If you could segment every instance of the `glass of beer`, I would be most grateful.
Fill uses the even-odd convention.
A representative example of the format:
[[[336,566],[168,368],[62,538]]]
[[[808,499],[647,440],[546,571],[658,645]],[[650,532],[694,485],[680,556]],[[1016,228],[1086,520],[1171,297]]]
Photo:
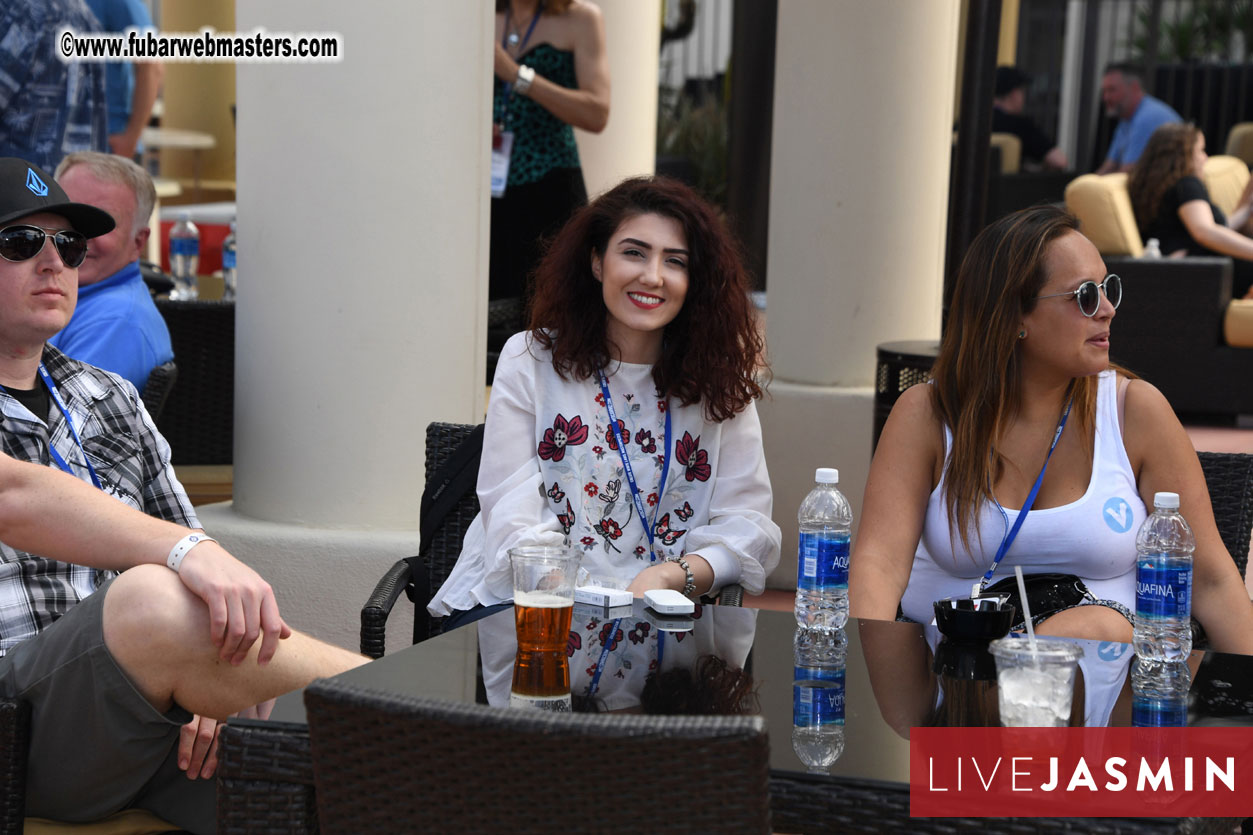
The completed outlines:
[[[576,575],[582,553],[567,547],[534,546],[510,549],[514,586],[514,602],[517,646],[510,705],[554,711],[569,712],[571,708],[570,685],[567,645],[571,622]]]

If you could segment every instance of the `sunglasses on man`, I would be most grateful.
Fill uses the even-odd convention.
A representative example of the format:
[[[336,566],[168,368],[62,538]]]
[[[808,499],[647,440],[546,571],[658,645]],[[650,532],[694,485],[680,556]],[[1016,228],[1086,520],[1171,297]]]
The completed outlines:
[[[1116,310],[1119,306],[1122,298],[1121,278],[1115,274],[1109,274],[1100,284],[1091,280],[1083,282],[1077,289],[1063,293],[1051,294],[1038,296],[1035,300],[1073,295],[1077,302],[1081,313],[1086,317],[1093,317],[1100,308],[1100,296],[1102,292]]]
[[[62,260],[67,267],[75,268],[81,265],[87,255],[87,238],[78,232],[71,230],[53,230],[31,225],[14,225],[0,230],[0,257],[11,262],[21,262],[31,259],[41,252],[47,240],[51,239]]]

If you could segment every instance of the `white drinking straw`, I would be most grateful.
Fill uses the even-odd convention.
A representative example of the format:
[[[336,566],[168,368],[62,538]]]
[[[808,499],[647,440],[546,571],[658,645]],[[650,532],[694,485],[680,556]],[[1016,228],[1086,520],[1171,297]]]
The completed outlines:
[[[1035,657],[1038,651],[1032,623],[1032,620],[1026,593],[1023,574],[1021,566],[1015,566],[1015,571],[1020,597],[1024,612],[1024,620],[1026,627],[1033,657]]]

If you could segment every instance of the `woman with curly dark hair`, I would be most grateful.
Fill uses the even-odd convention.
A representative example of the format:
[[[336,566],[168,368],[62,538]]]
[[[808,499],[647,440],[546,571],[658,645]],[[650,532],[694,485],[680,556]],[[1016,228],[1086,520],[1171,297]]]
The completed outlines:
[[[1173,123],[1161,126],[1154,133],[1129,177],[1127,185],[1137,223],[1144,239],[1158,238],[1163,254],[1204,255],[1227,255],[1235,261],[1233,288],[1236,299],[1253,297],[1253,226],[1250,210],[1253,206],[1253,179],[1229,219],[1212,201],[1201,177],[1206,160],[1205,137],[1194,124]]]
[[[469,530],[457,565],[428,608],[438,616],[511,599],[510,547],[567,543],[584,551],[582,566],[598,583],[627,588],[635,594],[666,587],[694,597],[735,582],[757,593],[779,558],[780,531],[770,518],[772,497],[754,399],[762,393],[756,377],[763,372],[763,341],[756,327],[740,250],[714,208],[674,179],[630,178],[578,211],[555,238],[537,270],[530,331],[516,335],[504,346],[494,380],[478,482],[481,513]],[[498,640],[484,641],[484,676],[491,702],[507,699],[514,626],[505,623]]]

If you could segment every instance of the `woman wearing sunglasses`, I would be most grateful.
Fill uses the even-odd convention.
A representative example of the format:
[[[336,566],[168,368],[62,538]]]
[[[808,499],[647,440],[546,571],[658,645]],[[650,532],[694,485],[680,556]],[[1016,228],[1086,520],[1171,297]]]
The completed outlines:
[[[850,602],[853,616],[893,619],[899,605],[907,618],[930,624],[935,600],[970,596],[1014,579],[1014,566],[1023,567],[1037,633],[1130,642],[1135,601],[1136,534],[1156,491],[1176,491],[1196,537],[1192,611],[1219,650],[1253,653],[1253,606],[1216,529],[1201,468],[1189,440],[1165,398],[1149,383],[1132,378],[1109,362],[1111,324],[1122,295],[1122,281],[1108,273],[1095,247],[1077,231],[1077,220],[1059,208],[1036,207],[1001,218],[978,235],[962,263],[932,383],[915,386],[901,395],[885,426],[873,460],[851,566]]]
[[[770,518],[772,501],[755,404],[763,347],[748,295],[748,278],[736,244],[714,209],[683,184],[664,178],[635,178],[623,182],[577,212],[555,238],[537,270],[530,331],[513,336],[501,354],[488,410],[478,484],[481,512],[467,534],[459,561],[428,608],[436,617],[511,600],[510,547],[567,544],[582,551],[581,567],[598,583],[630,589],[637,597],[652,589],[672,589],[693,598],[734,582],[757,593],[779,558],[780,530]],[[514,623],[496,618],[480,623],[485,685],[492,704],[507,700],[514,648]],[[622,649],[613,629],[599,637],[610,656],[604,675],[617,675]],[[751,635],[726,660],[742,665]],[[656,643],[655,633],[631,637]]]

